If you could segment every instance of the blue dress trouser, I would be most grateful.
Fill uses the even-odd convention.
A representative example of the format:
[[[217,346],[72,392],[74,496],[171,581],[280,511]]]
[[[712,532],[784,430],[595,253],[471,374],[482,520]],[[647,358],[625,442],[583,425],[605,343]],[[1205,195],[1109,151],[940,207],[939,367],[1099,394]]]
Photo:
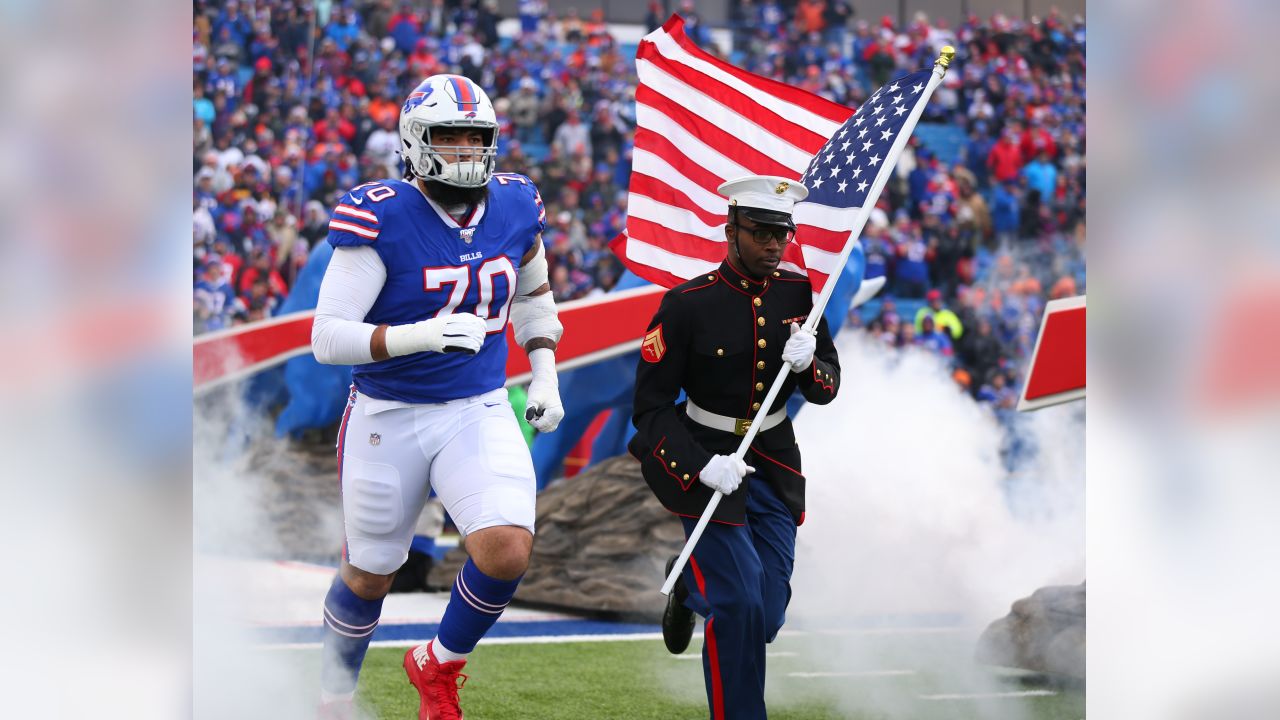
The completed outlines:
[[[761,720],[767,717],[764,700],[766,643],[772,642],[785,620],[785,611],[791,596],[790,581],[794,564],[796,524],[790,511],[766,482],[750,477],[745,525],[735,526],[712,522],[707,526],[682,574],[689,593],[685,605],[705,618],[703,664],[711,720]],[[682,518],[687,538],[696,524],[696,519]]]

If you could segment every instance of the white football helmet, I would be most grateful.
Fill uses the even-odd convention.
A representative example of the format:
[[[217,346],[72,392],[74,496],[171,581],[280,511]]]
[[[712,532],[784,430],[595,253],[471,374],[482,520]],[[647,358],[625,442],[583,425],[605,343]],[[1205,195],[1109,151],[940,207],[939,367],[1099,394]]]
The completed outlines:
[[[478,187],[486,185],[492,176],[495,164],[499,129],[494,108],[487,94],[476,84],[466,77],[448,74],[429,76],[407,97],[400,114],[399,128],[403,146],[402,154],[407,166],[415,176],[461,187]],[[472,149],[477,160],[460,162],[446,162],[439,152],[448,146],[434,145],[432,138],[433,128],[446,127],[476,127],[484,133],[485,146]]]

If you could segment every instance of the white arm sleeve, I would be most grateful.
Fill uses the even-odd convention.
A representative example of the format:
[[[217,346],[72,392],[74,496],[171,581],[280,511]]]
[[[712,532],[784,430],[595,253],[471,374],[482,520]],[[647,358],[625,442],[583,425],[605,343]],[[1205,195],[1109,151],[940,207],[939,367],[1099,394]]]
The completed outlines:
[[[377,251],[368,246],[335,248],[320,288],[311,337],[313,353],[318,361],[324,364],[350,365],[374,362],[369,342],[377,326],[363,321],[376,300],[386,280],[386,268]]]

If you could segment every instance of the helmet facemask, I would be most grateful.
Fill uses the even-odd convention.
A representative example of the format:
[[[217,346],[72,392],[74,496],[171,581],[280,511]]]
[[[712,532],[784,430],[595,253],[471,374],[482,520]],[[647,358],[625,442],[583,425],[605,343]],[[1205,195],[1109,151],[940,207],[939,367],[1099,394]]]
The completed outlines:
[[[474,122],[451,122],[430,124],[422,120],[414,119],[409,122],[409,128],[414,138],[418,139],[417,157],[411,156],[413,149],[406,143],[406,160],[415,175],[425,180],[438,182],[459,187],[481,187],[487,185],[495,168],[497,148],[497,125]],[[480,146],[445,146],[435,144],[431,134],[445,128],[456,129],[477,129],[484,135],[484,144]],[[472,159],[455,162],[447,161],[461,155],[470,155]]]

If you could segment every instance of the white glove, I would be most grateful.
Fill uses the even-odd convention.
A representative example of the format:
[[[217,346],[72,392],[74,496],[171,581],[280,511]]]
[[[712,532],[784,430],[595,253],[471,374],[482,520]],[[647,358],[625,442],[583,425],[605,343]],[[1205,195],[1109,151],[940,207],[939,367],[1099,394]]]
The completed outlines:
[[[808,369],[812,362],[816,348],[816,336],[810,331],[801,329],[799,325],[793,322],[791,326],[791,336],[785,345],[782,354],[782,359],[792,366],[792,371],[798,373]]]
[[[746,473],[754,472],[755,468],[746,465],[744,461],[735,455],[714,455],[700,472],[699,479],[705,485],[725,495],[729,495],[737,489]]]
[[[565,415],[558,391],[558,378],[555,368],[554,352],[548,348],[538,348],[528,354],[532,370],[532,379],[527,392],[526,419],[535,429],[542,433],[554,432]]]
[[[472,313],[456,313],[450,315],[420,321],[416,323],[389,327],[384,338],[389,355],[395,357],[423,351],[438,352],[464,352],[475,354],[483,345],[486,334],[486,322]]]

